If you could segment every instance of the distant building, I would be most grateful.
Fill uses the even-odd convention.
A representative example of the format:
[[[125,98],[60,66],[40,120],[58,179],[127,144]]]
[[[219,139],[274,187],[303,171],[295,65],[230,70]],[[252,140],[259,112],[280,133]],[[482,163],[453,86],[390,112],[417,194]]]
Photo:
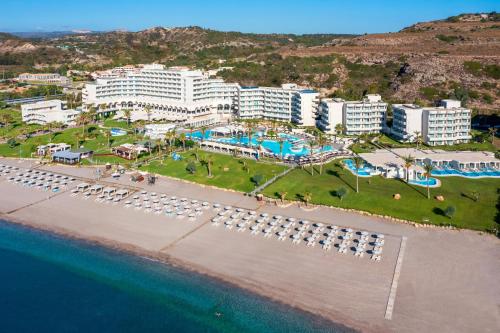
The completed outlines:
[[[57,73],[23,73],[18,76],[17,80],[21,82],[34,83],[41,83],[46,84],[66,86],[71,85],[71,79],[67,77],[61,75]]]
[[[424,143],[430,146],[445,145],[450,145],[469,142],[471,138],[471,110],[461,107],[461,102],[454,100],[442,100],[439,107],[421,107],[410,104],[399,104],[393,105],[393,125],[391,131],[392,135],[397,139],[404,142],[412,142],[416,140],[416,134],[421,135]]]
[[[293,93],[292,98],[292,108],[291,112],[292,116],[292,121],[298,125],[310,127],[316,125],[317,112],[319,101],[319,94],[316,90],[305,89]]]
[[[360,101],[348,101],[338,98],[323,100],[320,105],[318,115],[317,126],[324,131],[331,133],[335,133],[335,128],[337,124],[342,124],[345,134],[350,135],[372,134],[379,133],[384,129],[386,121],[387,103],[383,102],[380,95],[376,94],[368,94]]]
[[[144,126],[145,131],[144,135],[152,139],[164,139],[166,133],[175,129],[177,125],[169,123],[171,124],[148,124]]]
[[[78,115],[79,115],[80,111],[69,109],[65,109],[65,103],[60,100],[49,100],[47,101],[43,101],[21,105],[22,118],[23,122],[30,124],[37,124],[42,125],[53,122],[59,122],[68,125],[74,124]]]
[[[41,145],[37,147],[37,155],[40,156],[44,156],[48,154],[53,154],[56,152],[69,150],[71,149],[71,145],[64,143],[50,143],[46,145]]]

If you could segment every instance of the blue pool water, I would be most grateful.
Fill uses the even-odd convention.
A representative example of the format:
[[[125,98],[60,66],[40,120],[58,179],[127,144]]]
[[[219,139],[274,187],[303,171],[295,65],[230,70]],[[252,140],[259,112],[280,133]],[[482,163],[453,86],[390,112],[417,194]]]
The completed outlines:
[[[342,161],[348,169],[353,173],[356,174],[356,172],[359,176],[368,177],[372,176],[373,169],[366,164],[364,164],[361,168],[357,170],[355,166],[354,161],[350,159],[346,159]]]
[[[354,332],[343,326],[328,322],[221,282],[168,265],[83,242],[68,239],[9,223],[0,220],[0,274],[2,278],[0,285],[1,332],[232,332]],[[223,314],[216,317],[216,312]]]
[[[439,185],[438,179],[430,177],[428,180],[426,178],[420,179],[414,179],[409,181],[410,185],[411,184],[422,186],[425,186],[429,185],[430,187],[434,187]]]
[[[109,131],[111,132],[111,136],[122,136],[127,134],[128,133],[124,130],[119,128],[113,128]]]
[[[281,133],[279,136],[284,139],[283,148],[282,152],[283,156],[289,155],[296,156],[304,156],[310,154],[310,149],[307,143],[303,140],[288,134]],[[242,137],[218,138],[214,138],[220,142],[235,145],[241,145],[248,146],[248,136],[244,135]],[[280,145],[278,141],[270,139],[265,139],[262,143],[262,147],[276,155],[280,155]],[[313,153],[324,152],[335,150],[332,146],[327,145],[322,148],[318,148],[313,151]],[[258,147],[259,143],[258,140],[261,135],[258,132],[257,135],[252,136],[251,141],[252,147]],[[201,139],[202,135],[201,131],[193,132],[193,138],[197,139]],[[207,130],[205,133],[204,139],[211,139],[212,137],[211,131]]]
[[[485,177],[500,177],[500,171],[492,169],[487,169],[480,171],[463,171],[449,168],[447,169],[435,169],[432,171],[432,175],[439,176],[459,176],[472,178]]]

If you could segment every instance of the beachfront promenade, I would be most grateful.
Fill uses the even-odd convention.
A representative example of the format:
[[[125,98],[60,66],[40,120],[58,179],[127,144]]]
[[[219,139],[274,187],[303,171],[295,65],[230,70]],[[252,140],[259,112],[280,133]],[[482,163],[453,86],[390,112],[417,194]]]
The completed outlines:
[[[260,204],[255,199],[235,193],[164,178],[160,178],[154,186],[130,183],[128,175],[116,180],[110,178],[100,179],[99,184],[131,190],[130,198],[144,191],[155,192],[157,196],[184,198],[210,203],[210,208],[192,219],[145,212],[145,206],[137,210],[133,204],[127,209],[123,203],[98,203],[93,197],[85,199],[81,194],[73,195],[71,191],[81,182],[94,183],[95,171],[90,168],[77,168],[62,166],[34,166],[31,161],[19,161],[12,159],[0,159],[0,163],[23,168],[34,168],[77,178],[60,192],[52,193],[9,182],[5,176],[0,177],[0,211],[5,218],[27,222],[36,226],[53,229],[83,238],[98,240],[131,250],[144,251],[167,258],[192,269],[229,281],[294,306],[300,307],[339,322],[369,331],[420,332],[496,332],[499,327],[498,301],[500,297],[500,288],[496,280],[500,272],[500,243],[498,239],[474,232],[417,228],[380,219],[323,207],[307,211],[294,204],[284,208],[272,205]],[[227,205],[246,214],[254,210],[256,215],[282,216],[284,222],[288,217],[323,224],[327,232],[330,225],[367,232],[371,235],[385,234],[385,242],[381,261],[372,261],[368,253],[360,259],[351,253],[341,254],[334,248],[326,252],[319,243],[313,247],[286,241],[278,241],[276,236],[264,237],[263,233],[254,235],[248,230],[241,232],[225,226],[226,216],[217,227],[213,221]],[[221,209],[213,210],[213,203],[220,203]]]

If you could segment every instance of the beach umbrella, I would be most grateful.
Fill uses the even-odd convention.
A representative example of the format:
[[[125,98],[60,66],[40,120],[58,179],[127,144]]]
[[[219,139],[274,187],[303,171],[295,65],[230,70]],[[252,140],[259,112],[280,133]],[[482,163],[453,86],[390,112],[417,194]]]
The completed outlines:
[[[225,206],[224,209],[226,210],[230,210],[233,208],[230,206]]]
[[[287,219],[289,222],[294,222],[297,220],[295,218],[291,217]]]
[[[385,236],[382,234],[378,234],[377,233],[376,238],[380,239],[384,239]]]
[[[254,222],[258,223],[262,223],[265,221],[262,219],[258,219]]]
[[[275,215],[273,218],[277,220],[282,219],[282,216],[280,215]]]
[[[256,212],[254,211],[250,211],[249,214],[253,216],[254,215],[256,215]]]
[[[325,245],[330,245],[331,243],[331,241],[327,239],[325,240],[324,240],[321,242]]]
[[[299,234],[295,234],[291,237],[294,239],[299,239],[300,237],[300,235]]]
[[[261,217],[268,217],[269,216],[268,213],[263,213],[262,212]]]
[[[315,223],[315,226],[318,227],[322,227],[323,225],[323,223]]]

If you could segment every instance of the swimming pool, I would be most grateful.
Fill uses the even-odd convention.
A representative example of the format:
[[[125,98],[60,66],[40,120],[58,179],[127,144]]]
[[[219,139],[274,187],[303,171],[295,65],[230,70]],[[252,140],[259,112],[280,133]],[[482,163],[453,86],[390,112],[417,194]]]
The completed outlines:
[[[479,171],[465,171],[454,169],[448,168],[444,169],[435,169],[432,171],[432,175],[437,176],[458,176],[470,178],[494,177],[500,177],[500,171],[493,169],[486,169]]]
[[[421,186],[425,186],[429,185],[429,187],[436,187],[440,186],[440,183],[438,179],[431,177],[428,179],[424,178],[420,179],[413,179],[409,180],[409,183],[415,185]]]
[[[119,128],[111,128],[110,133],[111,131],[111,136],[122,136],[127,134],[127,131]]]
[[[307,142],[304,140],[288,134],[282,133],[277,135],[284,140],[283,143],[282,153],[285,158],[288,155],[300,157],[301,156],[310,155],[310,149]],[[205,132],[204,139],[210,139],[227,144],[249,146],[248,136],[244,135],[240,137],[224,137],[222,138],[212,137],[212,133],[209,130]],[[277,140],[269,139],[263,139],[261,144],[264,149],[276,155],[280,156],[280,144]],[[262,136],[262,132],[258,132],[251,137],[251,146],[256,148],[260,145],[259,140]],[[326,152],[335,150],[332,146],[327,145],[322,148],[313,149],[313,153]],[[197,131],[192,134],[193,139],[200,140],[202,136],[201,131]]]
[[[357,170],[355,166],[354,161],[351,159],[347,159],[343,160],[344,165],[354,174],[358,173],[358,176],[363,177],[370,177],[374,175],[375,174],[375,170],[365,163],[364,164],[361,168]]]

